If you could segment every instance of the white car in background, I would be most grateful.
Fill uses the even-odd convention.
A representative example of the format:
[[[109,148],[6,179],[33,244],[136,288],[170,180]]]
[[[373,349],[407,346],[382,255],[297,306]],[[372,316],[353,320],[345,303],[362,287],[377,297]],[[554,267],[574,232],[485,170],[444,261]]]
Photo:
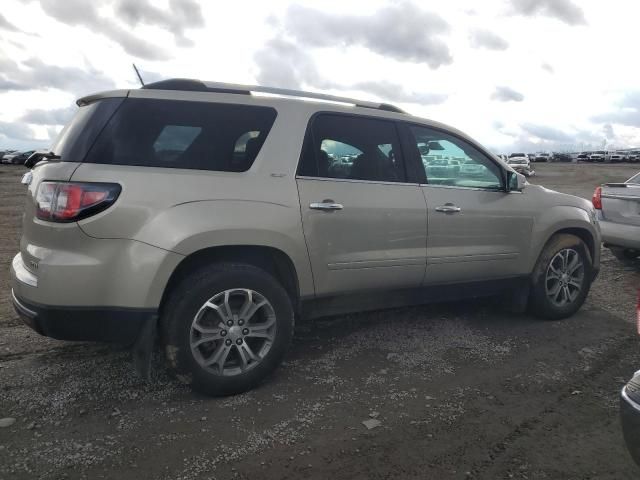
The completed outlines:
[[[15,157],[20,153],[17,151],[7,151],[0,157],[1,159],[1,163],[6,164],[11,164],[14,157]]]
[[[614,152],[610,154],[609,159],[611,163],[617,163],[621,162],[626,161],[627,157],[626,153],[620,152]]]
[[[517,172],[522,174],[528,177],[535,175],[535,171],[531,170],[530,160],[525,156],[523,157],[512,157],[507,160],[507,164]]]

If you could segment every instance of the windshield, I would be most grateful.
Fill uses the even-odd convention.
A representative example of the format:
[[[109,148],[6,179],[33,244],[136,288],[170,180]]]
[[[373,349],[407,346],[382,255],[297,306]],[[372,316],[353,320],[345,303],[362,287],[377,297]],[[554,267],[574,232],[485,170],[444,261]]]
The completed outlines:
[[[509,158],[520,157],[525,157],[527,156],[523,153],[513,153],[509,155]]]

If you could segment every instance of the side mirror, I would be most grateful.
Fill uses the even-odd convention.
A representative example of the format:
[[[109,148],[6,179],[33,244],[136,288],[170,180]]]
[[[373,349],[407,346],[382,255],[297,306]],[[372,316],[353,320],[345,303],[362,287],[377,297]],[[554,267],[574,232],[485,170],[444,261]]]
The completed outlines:
[[[525,187],[527,185],[527,181],[525,176],[516,172],[508,170],[507,173],[507,192],[514,191],[522,191]]]

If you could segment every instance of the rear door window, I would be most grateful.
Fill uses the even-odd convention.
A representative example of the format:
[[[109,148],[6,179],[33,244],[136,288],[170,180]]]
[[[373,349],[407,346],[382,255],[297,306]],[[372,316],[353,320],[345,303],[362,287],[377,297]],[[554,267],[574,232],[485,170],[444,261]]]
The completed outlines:
[[[299,171],[299,175],[329,178],[389,182],[406,182],[406,178],[399,139],[394,122],[364,117],[330,114],[320,114],[312,120],[305,142]]]
[[[250,168],[258,154],[275,120],[276,111],[268,107],[167,100],[128,98],[113,116],[102,133],[85,161],[92,163],[222,171],[245,171]]]

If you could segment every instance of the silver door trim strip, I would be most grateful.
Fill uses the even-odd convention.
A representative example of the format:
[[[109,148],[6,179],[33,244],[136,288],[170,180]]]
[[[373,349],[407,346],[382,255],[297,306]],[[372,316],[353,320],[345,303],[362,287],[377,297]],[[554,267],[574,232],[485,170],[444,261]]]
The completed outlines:
[[[477,262],[482,261],[494,261],[509,260],[517,258],[520,255],[517,253],[506,253],[502,254],[487,254],[475,255],[457,256],[437,257],[427,256],[427,265],[451,263]]]
[[[340,270],[355,269],[376,268],[400,267],[411,266],[425,266],[425,258],[418,257],[414,258],[391,259],[379,260],[370,260],[350,262],[341,262],[331,263],[327,265],[329,270]]]

